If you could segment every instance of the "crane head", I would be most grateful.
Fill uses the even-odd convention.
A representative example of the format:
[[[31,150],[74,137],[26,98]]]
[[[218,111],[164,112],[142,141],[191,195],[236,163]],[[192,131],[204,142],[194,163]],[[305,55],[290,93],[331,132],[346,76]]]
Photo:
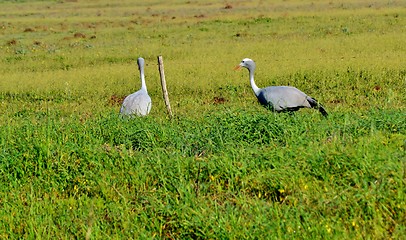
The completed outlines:
[[[234,70],[237,70],[241,68],[242,67],[244,67],[251,71],[255,69],[255,63],[252,59],[246,58],[244,58],[240,63],[240,64],[235,67]]]
[[[141,70],[143,67],[145,63],[145,60],[141,57],[140,56],[137,60],[137,62],[139,70]]]

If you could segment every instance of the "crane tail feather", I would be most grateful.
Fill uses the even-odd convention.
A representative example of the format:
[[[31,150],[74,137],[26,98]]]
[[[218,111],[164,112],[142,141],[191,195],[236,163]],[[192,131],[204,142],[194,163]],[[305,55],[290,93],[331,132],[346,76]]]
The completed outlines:
[[[319,105],[319,110],[321,114],[325,117],[329,116],[328,115],[327,111],[325,110],[323,106]]]
[[[325,109],[316,99],[309,97],[307,97],[307,100],[312,108],[318,109],[321,114],[325,117],[329,116],[328,115],[327,111]]]

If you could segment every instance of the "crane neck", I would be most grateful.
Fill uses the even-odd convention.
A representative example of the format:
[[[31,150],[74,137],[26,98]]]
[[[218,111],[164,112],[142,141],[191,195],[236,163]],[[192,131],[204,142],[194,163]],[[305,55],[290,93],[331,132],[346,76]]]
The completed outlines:
[[[247,69],[249,70],[249,74],[250,82],[252,88],[256,96],[258,96],[260,91],[260,87],[259,89],[255,83],[254,78],[254,69]]]
[[[140,70],[141,87],[141,89],[146,91],[147,93],[147,89],[145,81],[145,78],[144,69],[142,65],[139,70]]]

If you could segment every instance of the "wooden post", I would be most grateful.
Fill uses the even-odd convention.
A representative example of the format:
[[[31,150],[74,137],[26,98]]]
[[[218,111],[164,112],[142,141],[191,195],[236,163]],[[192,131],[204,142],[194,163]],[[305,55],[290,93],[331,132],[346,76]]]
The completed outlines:
[[[163,94],[163,96],[168,113],[171,119],[173,116],[172,111],[170,105],[167,88],[166,87],[166,83],[164,71],[163,59],[162,56],[158,56],[158,65],[160,74],[162,90]]]

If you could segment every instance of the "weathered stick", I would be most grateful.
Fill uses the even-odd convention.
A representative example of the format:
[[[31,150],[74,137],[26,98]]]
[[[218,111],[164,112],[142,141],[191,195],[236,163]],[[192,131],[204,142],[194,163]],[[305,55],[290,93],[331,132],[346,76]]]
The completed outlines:
[[[158,56],[158,63],[160,75],[161,80],[161,84],[162,88],[163,96],[168,113],[171,119],[173,116],[172,111],[170,105],[167,88],[166,87],[166,83],[164,71],[163,59],[162,56]]]

